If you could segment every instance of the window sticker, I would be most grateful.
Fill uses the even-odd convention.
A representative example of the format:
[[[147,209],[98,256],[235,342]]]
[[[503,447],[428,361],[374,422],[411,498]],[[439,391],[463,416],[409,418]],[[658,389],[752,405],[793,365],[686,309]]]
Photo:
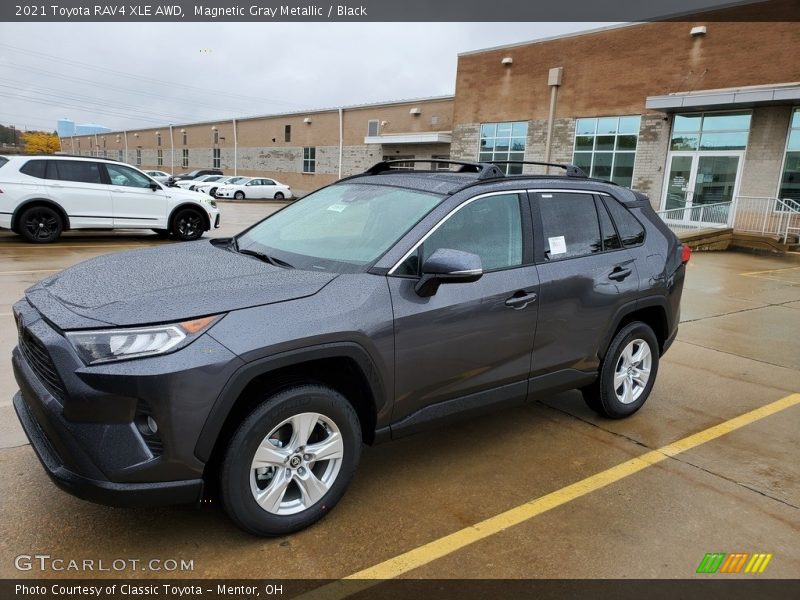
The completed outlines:
[[[567,252],[567,248],[564,236],[557,236],[555,237],[549,237],[548,242],[551,256],[556,255],[564,254]]]
[[[326,209],[329,211],[331,211],[339,213],[343,212],[347,207],[346,205],[342,204],[333,204]]]

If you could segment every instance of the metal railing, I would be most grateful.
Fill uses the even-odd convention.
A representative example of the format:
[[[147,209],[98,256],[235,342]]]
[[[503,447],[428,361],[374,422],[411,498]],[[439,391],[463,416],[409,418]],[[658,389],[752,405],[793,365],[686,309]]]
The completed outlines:
[[[781,199],[773,197],[735,196],[733,201],[681,207],[656,212],[674,232],[681,232],[709,228],[731,228],[735,231],[776,237],[783,242],[800,240],[800,202],[790,199]]]

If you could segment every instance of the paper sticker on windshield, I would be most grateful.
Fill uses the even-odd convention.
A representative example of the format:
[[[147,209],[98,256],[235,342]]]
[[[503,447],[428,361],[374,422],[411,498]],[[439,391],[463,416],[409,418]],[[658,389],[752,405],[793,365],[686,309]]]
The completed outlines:
[[[347,206],[343,204],[333,204],[327,208],[327,210],[336,212],[340,213],[345,210]]]
[[[549,237],[548,240],[550,251],[551,256],[556,255],[563,254],[567,252],[567,248],[564,236],[559,236],[555,237]]]

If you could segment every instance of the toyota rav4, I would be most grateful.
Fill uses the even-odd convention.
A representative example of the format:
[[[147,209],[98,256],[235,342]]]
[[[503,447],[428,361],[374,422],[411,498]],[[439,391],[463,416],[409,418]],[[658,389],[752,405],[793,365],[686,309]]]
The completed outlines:
[[[14,398],[15,409],[44,468],[58,485],[81,498],[118,505],[193,503],[212,493],[241,528],[260,535],[284,534],[308,526],[330,511],[342,496],[358,464],[362,446],[405,436],[430,426],[578,388],[590,407],[607,418],[627,417],[641,408],[654,388],[660,360],[675,338],[688,251],[655,214],[646,196],[608,182],[589,179],[575,166],[565,165],[566,175],[506,175],[498,165],[447,161],[452,171],[404,171],[389,161],[312,193],[231,238],[149,248],[94,258],[40,281],[13,307],[20,341],[13,352],[13,369],[21,391]]]

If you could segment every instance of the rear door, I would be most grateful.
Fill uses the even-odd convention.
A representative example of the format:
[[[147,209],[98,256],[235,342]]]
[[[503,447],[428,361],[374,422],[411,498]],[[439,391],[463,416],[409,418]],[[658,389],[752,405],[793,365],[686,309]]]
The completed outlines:
[[[110,183],[115,228],[166,228],[167,214],[167,193],[159,183],[155,190],[150,186],[155,182],[138,171],[125,165],[119,164],[103,163]]]
[[[113,224],[113,211],[109,186],[105,182],[103,169],[101,163],[85,160],[49,160],[48,165],[46,186],[50,197],[64,209],[68,216],[71,228],[111,228]]]
[[[395,329],[395,403],[393,421],[400,421],[424,407],[457,398],[460,407],[481,406],[491,402],[522,401],[526,397],[531,354],[537,318],[536,294],[540,285],[533,260],[530,213],[525,193],[510,192],[469,199],[445,218],[413,252],[392,271],[388,279],[393,305]],[[443,284],[433,296],[421,299],[414,290],[422,262],[440,247],[471,252],[481,257],[484,273],[478,282]],[[520,301],[526,295],[530,301]]]
[[[599,365],[598,348],[619,309],[637,296],[638,278],[634,257],[621,243],[620,238],[601,201],[591,191],[539,190],[531,194],[536,238],[539,242],[536,252],[540,279],[539,320],[532,361],[532,376],[547,375],[563,370],[594,371]]]

